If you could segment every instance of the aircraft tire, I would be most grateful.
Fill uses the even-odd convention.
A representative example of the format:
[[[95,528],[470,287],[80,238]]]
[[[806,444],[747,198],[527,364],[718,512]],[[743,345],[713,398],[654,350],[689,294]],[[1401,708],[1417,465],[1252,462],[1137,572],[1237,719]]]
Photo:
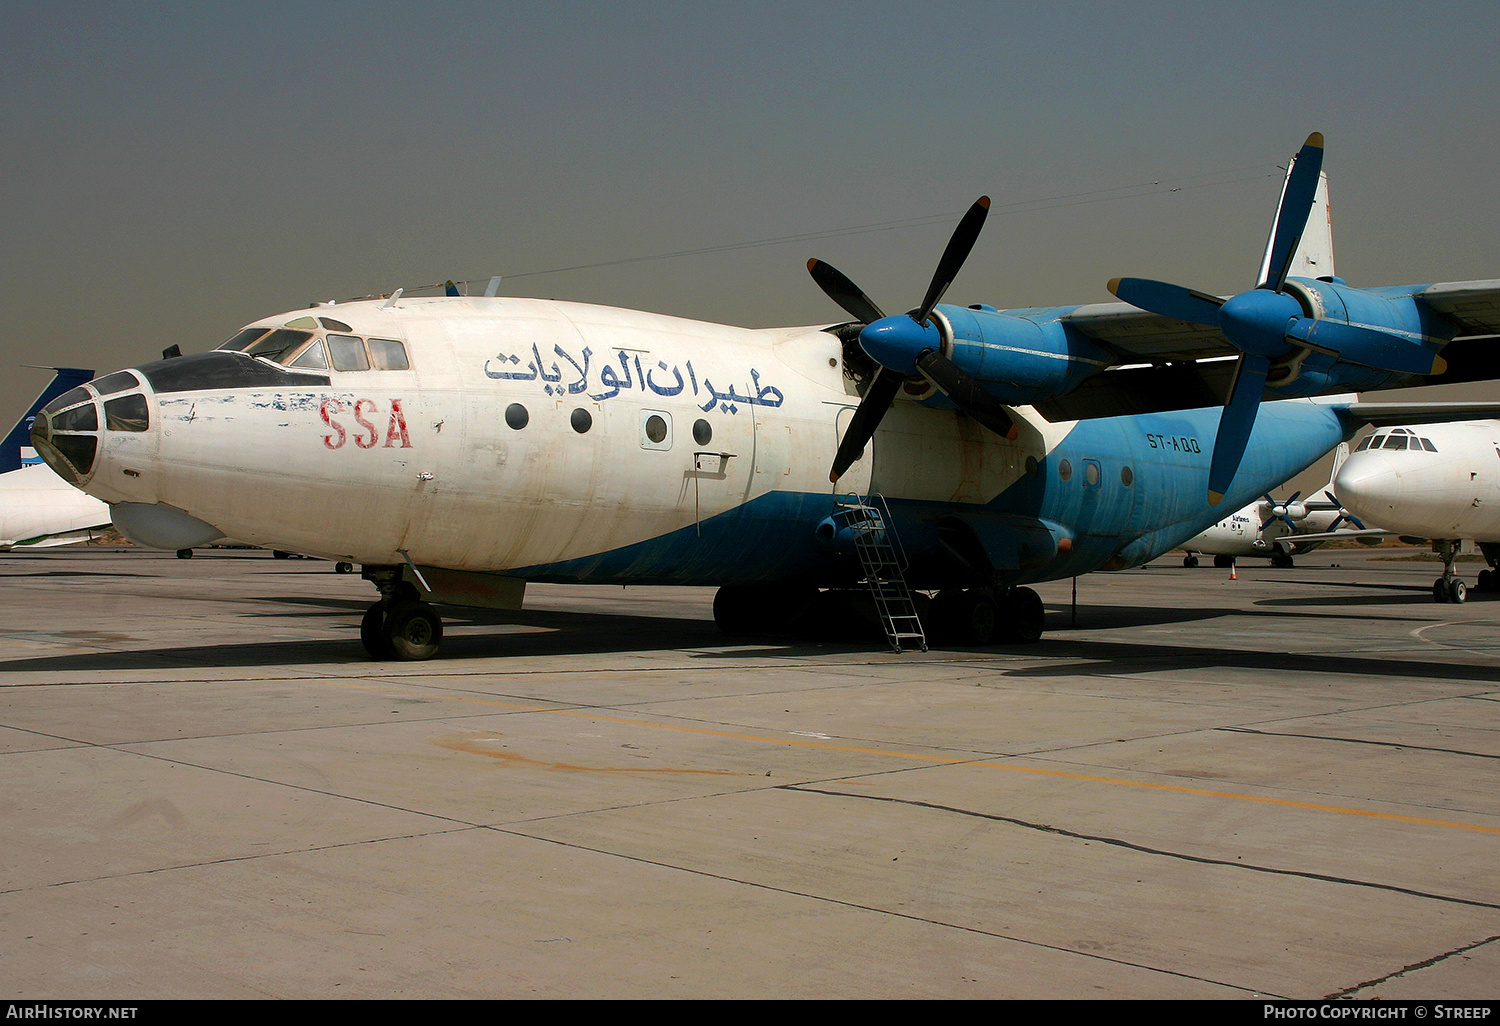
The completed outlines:
[[[1032,589],[1018,586],[1007,593],[1003,602],[1003,639],[1008,642],[1028,644],[1038,641],[1043,633],[1045,621],[1045,607],[1038,594]]]
[[[961,641],[967,645],[988,646],[999,640],[1001,628],[1001,609],[992,592],[987,589],[976,588],[965,592],[958,625]]]
[[[1292,556],[1278,552],[1271,557],[1271,565],[1275,568],[1282,569],[1294,567],[1294,562]]]
[[[1465,603],[1467,590],[1465,583],[1461,579],[1455,578],[1448,582],[1448,589],[1449,601],[1456,604]]]
[[[1221,569],[1230,568],[1234,562],[1233,557],[1222,555],[1216,555],[1214,558],[1214,566]]]
[[[190,559],[193,555],[193,551],[190,547],[176,550],[176,557],[180,559]]]
[[[368,608],[362,619],[360,632],[362,645],[372,659],[385,660],[396,658],[384,630],[384,608],[381,602],[376,602]]]
[[[1184,557],[1183,562],[1184,568],[1193,569],[1197,568],[1199,564],[1199,561],[1196,555],[1189,554]]]
[[[1497,591],[1497,572],[1491,569],[1481,570],[1478,576],[1476,584],[1480,591]]]
[[[351,562],[343,561],[337,561],[334,566],[335,573],[340,574],[349,574],[353,572],[354,566]]]
[[[422,602],[401,602],[394,606],[385,617],[382,633],[396,658],[405,661],[419,661],[429,659],[436,655],[441,644],[443,631],[441,618],[431,606]]]

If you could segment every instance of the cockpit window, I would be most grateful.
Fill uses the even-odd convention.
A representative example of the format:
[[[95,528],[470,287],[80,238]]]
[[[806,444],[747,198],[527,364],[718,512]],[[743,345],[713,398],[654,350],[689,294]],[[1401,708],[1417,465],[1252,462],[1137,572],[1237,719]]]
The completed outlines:
[[[379,370],[408,370],[409,366],[403,343],[397,340],[377,338],[369,338],[368,343],[369,356],[372,367]]]
[[[257,327],[245,328],[219,346],[218,350],[235,351],[242,351],[254,341],[267,333],[269,329],[263,326]]]
[[[328,365],[326,353],[322,342],[315,339],[295,358],[286,363],[287,366],[305,368],[327,369]]]
[[[1361,441],[1354,451],[1360,452],[1372,447],[1372,443],[1376,440],[1377,436],[1372,434]]]
[[[112,431],[145,432],[149,426],[149,416],[145,396],[138,393],[104,401],[104,409],[107,429]]]
[[[1422,447],[1427,451],[1436,453],[1438,450],[1432,441],[1423,436],[1420,440]]]
[[[339,320],[333,318],[320,316],[318,319],[324,327],[332,331],[341,332],[353,332],[353,327]]]
[[[89,383],[100,396],[105,396],[137,387],[138,381],[135,375],[127,371],[120,371],[99,378]]]
[[[359,337],[345,335],[329,335],[327,340],[334,369],[341,371],[362,371],[370,369],[366,356],[364,345]]]
[[[1403,450],[1408,448],[1408,436],[1401,434],[1392,434],[1386,440],[1383,447],[1384,449]]]
[[[257,356],[273,360],[284,352],[299,346],[311,337],[311,333],[306,331],[282,328],[273,331],[243,351],[252,356]]]

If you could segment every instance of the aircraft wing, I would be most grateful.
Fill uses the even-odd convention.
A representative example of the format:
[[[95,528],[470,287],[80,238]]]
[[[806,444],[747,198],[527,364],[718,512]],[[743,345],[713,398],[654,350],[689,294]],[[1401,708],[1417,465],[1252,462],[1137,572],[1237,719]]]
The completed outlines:
[[[1396,532],[1374,529],[1358,529],[1356,530],[1340,530],[1329,532],[1285,535],[1277,538],[1272,543],[1288,551],[1300,544],[1344,540],[1367,540],[1372,541],[1397,536]]]
[[[1034,406],[1051,421],[1154,412],[1223,404],[1227,398],[1239,352],[1215,326],[1192,323],[1145,311],[1123,302],[1083,305],[1058,314],[1066,328],[1113,353],[1115,364],[1083,381],[1074,391]],[[1401,387],[1494,379],[1500,375],[1500,311],[1500,279],[1394,288],[1391,292],[1412,295],[1434,313],[1458,325],[1455,339],[1442,352],[1449,368],[1441,375],[1411,376],[1386,387]]]
[[[1356,402],[1348,406],[1343,414],[1347,419],[1374,426],[1414,425],[1477,420],[1500,419],[1500,402],[1396,402],[1386,403]]]
[[[1414,297],[1433,310],[1459,325],[1459,338],[1474,336],[1500,335],[1500,279],[1434,284],[1414,293]]]

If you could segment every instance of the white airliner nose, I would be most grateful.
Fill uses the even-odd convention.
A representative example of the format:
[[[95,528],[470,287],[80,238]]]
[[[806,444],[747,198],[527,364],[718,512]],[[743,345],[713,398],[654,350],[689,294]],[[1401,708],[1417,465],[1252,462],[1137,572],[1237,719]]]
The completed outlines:
[[[1334,480],[1334,492],[1341,504],[1357,516],[1379,522],[1381,514],[1389,513],[1397,507],[1402,493],[1402,476],[1392,460],[1382,454],[1367,451],[1351,456],[1339,470]]]

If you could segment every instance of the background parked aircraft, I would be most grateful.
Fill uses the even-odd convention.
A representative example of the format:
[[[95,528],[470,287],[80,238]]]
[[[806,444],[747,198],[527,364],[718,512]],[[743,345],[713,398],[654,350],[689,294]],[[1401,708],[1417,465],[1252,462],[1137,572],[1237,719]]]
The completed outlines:
[[[43,463],[30,444],[30,432],[35,416],[46,403],[93,377],[93,371],[75,368],[54,368],[55,376],[0,443],[0,548],[67,544],[90,539],[111,522],[107,505],[71,486]]]
[[[1199,554],[1213,555],[1215,567],[1226,567],[1238,559],[1252,557],[1269,558],[1273,567],[1294,566],[1293,556],[1313,550],[1330,540],[1341,538],[1358,539],[1368,537],[1360,530],[1364,526],[1337,502],[1334,496],[1331,474],[1328,483],[1305,498],[1298,491],[1278,501],[1269,493],[1232,514],[1183,544],[1185,567],[1197,567]],[[1349,455],[1348,443],[1340,443],[1336,450],[1333,467],[1334,475]],[[1349,523],[1353,529],[1339,533],[1339,526]]]
[[[1453,569],[1462,539],[1475,539],[1491,569],[1481,570],[1477,583],[1482,590],[1500,590],[1500,494],[1500,420],[1441,422],[1441,408],[1432,411],[1428,420],[1414,418],[1402,425],[1383,428],[1365,438],[1335,476],[1334,492],[1348,509],[1388,532],[1432,541],[1433,548],[1444,560],[1443,574],[1433,583],[1434,600],[1441,602],[1463,602],[1467,588]]]

